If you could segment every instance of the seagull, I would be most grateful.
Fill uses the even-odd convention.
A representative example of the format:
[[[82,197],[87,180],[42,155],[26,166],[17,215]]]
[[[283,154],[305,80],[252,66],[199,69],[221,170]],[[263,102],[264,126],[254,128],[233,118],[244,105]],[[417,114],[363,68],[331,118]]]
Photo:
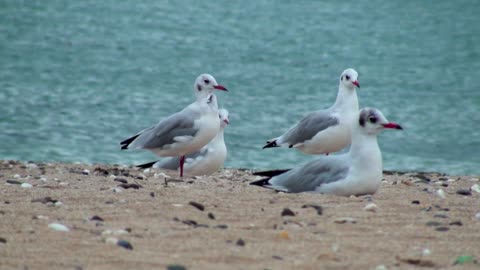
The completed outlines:
[[[266,178],[250,183],[253,185],[257,185],[274,189],[280,191],[296,193],[301,192],[313,192],[348,196],[353,195],[358,196],[376,193],[381,183],[382,177],[382,156],[377,141],[377,136],[384,128],[393,129],[403,129],[400,125],[388,121],[382,113],[378,109],[372,108],[363,108],[357,116],[357,122],[353,128],[352,133],[352,140],[349,152],[344,154],[329,156],[321,156],[317,159],[290,170],[279,170],[255,173],[255,175],[266,176]]]
[[[330,108],[309,113],[299,122],[285,133],[279,137],[269,140],[263,149],[267,148],[285,146],[298,149],[306,154],[327,154],[339,151],[349,145],[351,140],[351,128],[354,122],[359,109],[356,88],[361,88],[358,79],[358,74],[354,69],[350,68],[343,71],[339,80],[339,87],[337,97],[335,102]]]
[[[205,146],[198,151],[185,156],[184,170],[186,174],[197,176],[204,175],[209,175],[219,170],[223,165],[227,156],[227,150],[224,139],[224,128],[229,124],[228,111],[225,109],[219,109],[220,126],[220,130],[216,136]],[[136,167],[145,168],[154,168],[175,170],[179,170],[179,157],[169,157],[162,160],[139,165]]]
[[[215,137],[220,128],[220,121],[218,115],[218,108],[216,96],[212,93],[216,90],[228,91],[225,87],[218,84],[213,76],[208,74],[202,74],[195,80],[194,89],[197,100],[182,110],[163,119],[156,125],[141,131],[135,135],[121,142],[121,149],[144,149],[149,150],[160,156],[179,156],[180,176],[183,177],[183,167],[186,155],[197,151],[204,146]]]

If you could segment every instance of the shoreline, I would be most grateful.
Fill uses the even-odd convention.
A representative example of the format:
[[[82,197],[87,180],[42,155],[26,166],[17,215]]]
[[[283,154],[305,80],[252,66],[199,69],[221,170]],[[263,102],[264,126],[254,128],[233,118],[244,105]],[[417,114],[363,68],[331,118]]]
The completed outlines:
[[[248,169],[226,169],[207,177],[186,177],[179,179],[174,171],[145,170],[128,166],[95,164],[0,161],[0,269],[165,269],[172,265],[181,265],[188,269],[308,269],[328,268],[345,269],[401,269],[421,266],[435,268],[450,268],[459,256],[473,256],[473,260],[465,263],[462,269],[476,269],[480,258],[478,226],[480,226],[480,194],[471,187],[480,184],[478,176],[450,176],[442,173],[404,172],[386,171],[379,191],[372,196],[348,197],[308,193],[289,194],[249,185],[255,178]]]

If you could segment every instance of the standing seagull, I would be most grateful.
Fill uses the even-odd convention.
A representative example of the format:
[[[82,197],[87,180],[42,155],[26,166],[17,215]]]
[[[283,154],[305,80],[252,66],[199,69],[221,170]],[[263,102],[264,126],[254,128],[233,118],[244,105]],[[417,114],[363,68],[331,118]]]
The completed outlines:
[[[357,196],[375,193],[379,187],[381,182],[383,169],[381,152],[377,142],[377,136],[384,128],[403,129],[400,125],[388,121],[379,110],[372,108],[363,108],[357,118],[357,122],[352,131],[352,142],[349,152],[344,154],[331,156],[322,156],[317,159],[299,167],[290,170],[262,172],[255,174],[259,175],[268,177],[250,184],[257,185],[287,192],[313,192],[326,193],[346,196],[355,195]]]
[[[179,156],[180,176],[183,177],[183,168],[185,156],[200,149],[216,136],[220,128],[220,121],[218,115],[218,107],[216,97],[213,93],[216,90],[228,91],[225,87],[217,83],[214,77],[208,74],[202,74],[195,80],[194,89],[197,100],[182,110],[163,119],[156,125],[141,131],[132,137],[121,142],[121,149],[146,149],[151,151],[160,156]]]
[[[220,131],[209,143],[198,151],[185,156],[185,160],[184,169],[187,174],[196,176],[205,175],[209,175],[219,170],[224,164],[227,154],[227,150],[224,139],[224,128],[229,124],[228,111],[225,109],[219,109],[220,127]],[[161,160],[148,163],[136,166],[142,168],[150,168],[150,167],[163,169],[178,170],[179,168],[179,157],[171,157]]]
[[[264,148],[284,146],[293,147],[307,154],[326,154],[338,151],[349,145],[351,140],[351,128],[359,110],[356,89],[360,87],[358,80],[358,73],[353,69],[349,68],[342,72],[339,82],[339,87],[337,97],[335,103],[330,108],[310,113],[294,126],[281,136],[268,141]]]

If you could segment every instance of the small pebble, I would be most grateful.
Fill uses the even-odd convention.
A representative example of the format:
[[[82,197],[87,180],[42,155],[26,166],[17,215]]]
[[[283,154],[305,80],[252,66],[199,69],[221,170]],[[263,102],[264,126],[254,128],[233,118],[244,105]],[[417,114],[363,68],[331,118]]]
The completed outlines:
[[[193,201],[190,201],[189,204],[201,211],[204,211],[205,207],[201,204]]]
[[[283,258],[281,256],[273,255],[272,258],[278,260],[283,260]]]
[[[54,206],[59,206],[63,205],[63,203],[59,201],[56,202],[52,204],[56,205]]]
[[[456,226],[461,226],[464,224],[460,221],[452,221],[454,222],[450,222],[449,225],[451,226],[455,225]]]
[[[447,227],[439,227],[435,228],[436,231],[445,232],[443,231],[447,231],[450,229]]]
[[[117,186],[122,188],[127,189],[131,188],[136,189],[142,188],[142,186],[138,184],[134,183],[129,183],[131,184],[125,183],[127,184],[123,183],[121,184],[120,184]]]
[[[340,217],[342,218],[338,218],[333,221],[338,224],[343,224],[347,223],[356,224],[357,222],[354,218],[348,217]]]
[[[177,207],[183,207],[183,204],[172,204],[172,206]]]
[[[57,223],[52,223],[48,225],[48,227],[54,230],[59,231],[68,232],[69,230],[65,225]]]
[[[437,218],[441,218],[446,219],[449,217],[447,215],[441,214],[436,214],[432,217]]]
[[[166,269],[167,270],[186,270],[188,269],[184,266],[180,265],[168,265]]]
[[[21,185],[22,183],[22,182],[14,180],[6,180],[6,183],[10,184]]]
[[[118,193],[124,192],[123,191],[124,189],[120,187],[115,187],[114,189],[113,187],[113,192]]]
[[[244,240],[240,238],[240,239],[237,240],[236,243],[237,246],[245,246],[245,241]]]
[[[12,177],[16,178],[20,178],[22,177],[18,174],[16,174]]]
[[[442,224],[442,223],[435,221],[430,221],[426,223],[426,226],[431,226],[435,227],[443,225]]]
[[[124,240],[118,240],[117,243],[117,245],[126,249],[133,250],[133,247],[128,241]]]
[[[104,219],[97,215],[95,215],[91,217],[90,220],[93,221],[98,221],[103,222],[104,220]]]
[[[116,245],[118,241],[118,239],[114,237],[109,237],[105,239],[105,241],[106,243]]]
[[[376,212],[378,210],[378,206],[374,203],[370,203],[366,205],[363,210],[371,212]]]
[[[91,172],[87,169],[86,169],[82,171],[82,174],[85,175],[89,175],[90,173]]]
[[[475,214],[475,218],[478,220],[480,220],[480,212],[479,212]]]
[[[388,268],[384,265],[377,265],[379,266],[375,267],[375,270],[388,270]]]
[[[415,204],[420,204],[420,201],[418,200],[414,200],[410,203]]]
[[[281,216],[295,216],[295,213],[291,210],[288,208],[284,208],[281,214]]]
[[[446,198],[445,193],[442,189],[438,189],[436,192],[436,193],[440,198],[444,199]]]
[[[5,238],[1,237],[0,238],[0,243],[6,244],[7,242],[7,240]]]
[[[208,218],[214,220],[215,220],[215,217],[213,213],[208,213]]]
[[[279,237],[286,240],[290,239],[289,234],[287,231],[282,231],[279,233]]]
[[[323,208],[319,205],[310,204],[306,205],[303,205],[302,208],[312,208],[316,210],[318,215],[322,215],[323,213]]]
[[[21,186],[23,188],[32,188],[33,186],[29,183],[22,183]]]
[[[457,194],[467,196],[471,196],[472,194],[470,190],[466,189],[460,189],[456,191]]]
[[[455,182],[457,180],[453,179],[448,179],[447,182]]]
[[[213,228],[223,229],[227,229],[228,227],[228,226],[224,224],[220,224],[216,226]]]
[[[118,182],[126,184],[129,182],[125,179],[123,178],[119,178],[117,177],[112,180]]]
[[[431,251],[428,249],[426,248],[422,250],[422,256],[427,256],[431,255]]]
[[[154,192],[150,192],[150,195],[152,198],[155,197],[155,193]]]

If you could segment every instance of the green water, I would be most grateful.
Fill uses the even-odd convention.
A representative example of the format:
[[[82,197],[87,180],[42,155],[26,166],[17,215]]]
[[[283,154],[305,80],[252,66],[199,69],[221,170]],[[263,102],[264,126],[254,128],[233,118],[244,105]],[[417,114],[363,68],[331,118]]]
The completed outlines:
[[[229,153],[226,166],[254,168],[287,168],[313,158],[289,149],[261,149],[265,140],[281,134],[307,112],[330,106],[335,100],[340,72],[349,66],[357,69],[362,88],[358,93],[361,107],[370,106],[380,108],[390,121],[398,122],[406,129],[402,132],[390,131],[383,133],[379,140],[383,155],[385,169],[435,171],[457,174],[480,174],[480,92],[478,88],[480,73],[480,1],[274,1],[91,1],[24,1],[2,0],[0,8],[0,159],[102,163],[136,164],[154,159],[154,155],[146,152],[121,152],[118,142],[193,102],[192,84],[196,76],[202,73],[211,73],[222,84],[229,88],[231,92],[218,94],[220,104],[229,110],[231,123],[226,130],[226,140]]]

